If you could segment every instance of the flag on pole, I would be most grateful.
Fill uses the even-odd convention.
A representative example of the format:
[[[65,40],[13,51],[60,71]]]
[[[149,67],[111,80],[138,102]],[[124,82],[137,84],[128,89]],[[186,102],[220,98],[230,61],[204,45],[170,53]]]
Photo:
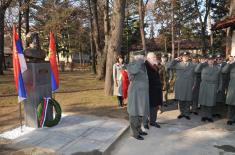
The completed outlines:
[[[26,93],[24,84],[22,75],[27,69],[27,67],[23,52],[23,49],[21,40],[20,40],[16,31],[16,27],[14,24],[13,29],[13,60],[14,78],[18,95],[18,102],[20,102],[26,99]]]
[[[58,89],[59,88],[59,84],[58,69],[56,58],[56,53],[55,42],[54,35],[51,31],[50,33],[50,37],[49,52],[49,58],[51,69],[51,81],[52,91],[54,91]]]

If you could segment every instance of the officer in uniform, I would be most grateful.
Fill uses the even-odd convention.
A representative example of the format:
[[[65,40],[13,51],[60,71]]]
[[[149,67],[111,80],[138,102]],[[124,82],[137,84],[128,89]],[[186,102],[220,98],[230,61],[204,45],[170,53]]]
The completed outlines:
[[[195,73],[194,80],[193,93],[193,97],[191,107],[191,113],[196,114],[194,115],[198,115],[198,101],[199,91],[201,79],[200,77],[200,73],[198,74]],[[195,54],[192,57],[192,62],[194,65],[198,65],[199,63],[199,55]]]
[[[201,121],[206,121],[213,122],[212,115],[212,110],[216,103],[217,92],[221,90],[221,84],[222,84],[220,76],[220,70],[216,64],[215,65],[215,60],[213,55],[211,54],[209,55],[208,56],[208,60],[207,62],[203,62],[197,65],[196,69],[195,67],[195,72],[197,73],[201,73],[201,80],[199,95],[199,103],[201,104],[202,108],[202,117]]]
[[[163,96],[164,106],[167,106],[168,102],[168,96],[170,89],[170,80],[172,76],[172,72],[169,68],[168,70],[170,62],[168,60],[168,56],[167,54],[163,54],[161,58],[161,65],[164,66],[164,75],[162,79],[163,86],[162,88],[163,92]]]
[[[133,57],[127,68],[128,68],[128,75],[130,83],[129,87],[128,88],[128,102],[127,111],[129,115],[130,129],[131,127],[132,136],[138,140],[142,140],[145,139],[141,136],[147,135],[147,133],[142,131],[141,129],[141,125],[143,121],[143,117],[149,115],[149,84],[147,72],[145,65],[145,56],[144,58],[145,51],[141,51],[135,52]]]
[[[222,88],[221,90],[217,92],[216,102],[216,106],[214,107],[213,114],[212,116],[214,117],[221,118],[221,115],[224,109],[225,109],[224,105],[226,97],[225,92],[227,79],[227,74],[222,74],[222,72],[220,72],[220,76],[222,80]],[[227,63],[225,62],[221,53],[217,53],[216,56],[216,63],[219,69],[222,70],[222,69]]]
[[[227,65],[224,66],[222,70],[222,73],[229,74],[230,76],[229,84],[228,89],[227,95],[226,98],[226,103],[228,106],[228,119],[227,124],[229,125],[233,125],[231,124],[235,123],[235,62],[234,57],[230,57],[228,62]]]
[[[175,91],[175,99],[179,101],[179,104],[180,114],[178,117],[178,119],[180,119],[184,117],[189,120],[190,120],[190,105],[192,101],[192,90],[194,82],[194,74],[195,64],[192,63],[189,59],[190,55],[189,52],[183,52],[182,56],[182,60],[181,60],[178,58],[177,58],[170,63],[169,68],[171,69],[175,69],[176,71]]]

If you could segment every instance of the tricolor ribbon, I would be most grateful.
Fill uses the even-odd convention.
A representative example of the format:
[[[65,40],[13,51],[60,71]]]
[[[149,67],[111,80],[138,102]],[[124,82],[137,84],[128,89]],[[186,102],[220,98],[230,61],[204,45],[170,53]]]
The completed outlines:
[[[44,128],[42,127],[44,127],[44,122],[45,124],[47,110],[49,101],[51,98],[49,97],[44,97],[44,102],[43,106],[42,115],[40,122],[40,127]]]

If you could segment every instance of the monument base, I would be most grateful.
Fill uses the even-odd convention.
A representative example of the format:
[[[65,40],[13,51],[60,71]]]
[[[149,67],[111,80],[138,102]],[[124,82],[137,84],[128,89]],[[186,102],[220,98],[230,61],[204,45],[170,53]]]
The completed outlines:
[[[42,101],[44,97],[51,97],[52,95],[51,84],[50,67],[50,63],[48,62],[44,62],[42,63],[27,63],[28,70],[27,68],[27,70],[23,75],[25,85],[27,94],[27,98],[24,102],[24,107],[25,125],[31,127],[36,128],[40,127],[38,125],[37,111],[37,108],[38,104]],[[48,106],[46,119],[49,120],[53,120],[53,108],[52,106]]]

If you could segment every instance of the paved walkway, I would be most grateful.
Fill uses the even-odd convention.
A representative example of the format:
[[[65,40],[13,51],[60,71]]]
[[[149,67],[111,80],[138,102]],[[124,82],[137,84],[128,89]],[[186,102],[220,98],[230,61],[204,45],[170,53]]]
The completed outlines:
[[[162,127],[161,129],[153,128],[153,127],[147,130],[148,134],[143,141],[139,141],[134,139],[130,137],[128,132],[121,138],[115,147],[111,154],[114,155],[235,155],[235,125],[231,126],[233,127],[226,126],[226,119],[218,120],[214,123],[202,123],[199,116],[192,116],[192,120],[180,119],[181,120],[176,119],[178,112],[177,110],[173,110],[159,115],[159,121]]]
[[[13,143],[3,147],[14,150],[18,150],[18,152],[35,153],[34,151],[36,150],[40,153],[37,154],[90,154],[104,154],[108,152],[110,147],[128,127],[127,121],[89,116],[64,116],[61,121],[60,124],[54,127],[50,128],[37,129],[29,133],[18,138],[13,140]]]

